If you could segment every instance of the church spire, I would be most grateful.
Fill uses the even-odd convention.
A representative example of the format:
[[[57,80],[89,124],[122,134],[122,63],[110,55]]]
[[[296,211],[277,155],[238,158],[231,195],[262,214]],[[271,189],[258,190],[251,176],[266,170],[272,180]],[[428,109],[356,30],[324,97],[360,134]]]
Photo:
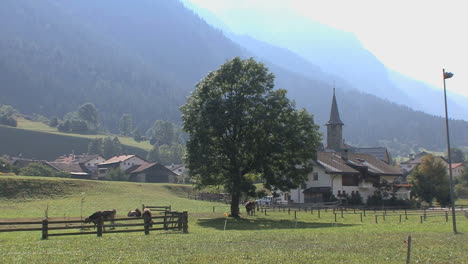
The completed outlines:
[[[344,125],[340,118],[338,109],[336,101],[335,92],[335,88],[333,88],[333,95],[331,111],[330,115],[330,119],[327,124],[328,125]]]
[[[330,119],[326,125],[327,127],[327,149],[337,151],[341,151],[345,146],[343,140],[342,132],[342,128],[344,124],[340,118],[335,95],[335,89],[334,87],[333,92],[332,106],[331,108]]]

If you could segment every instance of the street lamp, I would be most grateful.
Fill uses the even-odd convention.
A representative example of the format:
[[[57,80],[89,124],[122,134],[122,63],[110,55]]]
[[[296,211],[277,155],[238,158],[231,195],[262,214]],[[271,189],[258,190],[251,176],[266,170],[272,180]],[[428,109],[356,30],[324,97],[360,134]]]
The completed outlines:
[[[454,188],[453,184],[452,167],[451,155],[450,146],[449,127],[448,120],[447,101],[446,90],[446,84],[445,80],[453,77],[453,73],[449,72],[445,72],[445,69],[443,69],[443,77],[444,91],[445,113],[446,128],[447,142],[448,153],[449,169],[450,190],[450,194],[452,209],[452,214],[453,230],[455,234],[457,234],[456,221],[455,203],[454,198]]]

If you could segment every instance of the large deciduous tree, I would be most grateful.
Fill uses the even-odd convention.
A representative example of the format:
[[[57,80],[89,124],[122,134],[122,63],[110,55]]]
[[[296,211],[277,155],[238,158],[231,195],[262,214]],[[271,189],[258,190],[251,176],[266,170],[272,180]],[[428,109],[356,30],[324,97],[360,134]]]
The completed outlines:
[[[252,194],[256,191],[251,178],[245,176],[249,174],[259,174],[266,188],[284,190],[296,187],[304,181],[312,168],[310,161],[316,157],[316,150],[320,140],[320,135],[311,115],[304,110],[295,110],[295,104],[287,98],[285,90],[274,90],[274,75],[262,64],[252,59],[242,60],[237,57],[223,65],[217,70],[208,74],[197,86],[195,90],[181,110],[183,114],[184,130],[190,135],[187,144],[187,161],[190,172],[199,186],[222,185],[232,195],[231,208],[231,216],[239,217],[239,201],[242,194]]]
[[[442,206],[446,206],[450,204],[450,188],[446,165],[440,160],[429,154],[422,158],[421,162],[410,175],[409,178],[414,187],[415,194],[423,200],[432,205],[434,198]]]

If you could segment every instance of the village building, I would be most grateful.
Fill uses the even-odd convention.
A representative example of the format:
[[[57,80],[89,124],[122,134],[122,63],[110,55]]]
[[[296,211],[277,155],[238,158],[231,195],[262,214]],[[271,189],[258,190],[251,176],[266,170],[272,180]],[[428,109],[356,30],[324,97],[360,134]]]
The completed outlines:
[[[361,196],[363,203],[378,190],[380,185],[384,182],[392,185],[394,181],[402,176],[401,170],[388,164],[389,160],[389,156],[387,150],[381,147],[373,148],[360,148],[352,147],[346,144],[343,139],[343,129],[344,123],[341,121],[336,100],[335,93],[333,93],[332,104],[330,118],[327,124],[327,145],[324,151],[319,151],[317,155],[317,160],[313,162],[313,171],[309,175],[307,181],[298,188],[290,191],[290,200],[294,203],[312,203],[325,202],[329,201],[332,195],[337,199],[345,201],[350,197]],[[403,199],[409,199],[409,190],[408,186],[393,186],[396,196],[401,197]]]
[[[462,163],[452,163],[451,169],[452,167],[452,173],[453,177],[459,177],[463,174],[465,167],[466,166]]]
[[[178,175],[166,167],[158,163],[149,163],[140,166],[132,170],[127,171],[130,175],[129,181],[139,182],[160,183],[176,183]]]
[[[71,154],[69,155],[62,156],[51,162],[47,162],[47,164],[59,171],[70,173],[72,178],[85,179],[97,179],[97,165],[105,161],[105,159],[99,155],[91,154],[85,154],[77,155]]]
[[[101,163],[97,164],[98,170],[98,178],[102,179],[106,177],[110,170],[117,168],[126,173],[129,171],[133,171],[140,166],[149,164],[149,162],[142,158],[136,155],[118,155],[120,156],[115,156]]]

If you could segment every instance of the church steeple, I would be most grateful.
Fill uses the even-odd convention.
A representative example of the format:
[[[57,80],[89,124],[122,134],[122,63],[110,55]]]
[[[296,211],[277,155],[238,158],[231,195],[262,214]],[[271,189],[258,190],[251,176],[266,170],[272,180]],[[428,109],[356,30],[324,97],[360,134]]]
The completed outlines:
[[[342,133],[342,128],[344,124],[341,120],[339,114],[338,108],[337,106],[335,92],[335,88],[333,88],[333,94],[331,110],[330,114],[330,118],[327,124],[326,123],[327,129],[327,149],[338,151],[344,150],[344,145]]]
[[[335,92],[335,88],[333,88],[333,94],[331,111],[330,115],[330,119],[327,124],[328,125],[344,125],[340,118],[338,109],[336,101]]]

